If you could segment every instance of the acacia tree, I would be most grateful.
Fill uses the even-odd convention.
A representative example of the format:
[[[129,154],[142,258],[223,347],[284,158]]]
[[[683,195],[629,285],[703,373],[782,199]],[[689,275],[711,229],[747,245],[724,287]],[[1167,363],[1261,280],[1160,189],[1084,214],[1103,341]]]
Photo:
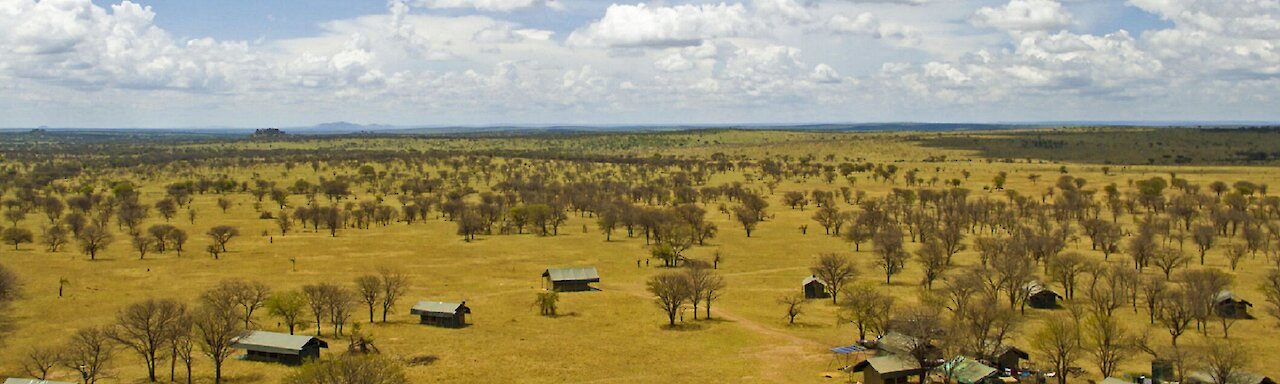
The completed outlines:
[[[931,290],[933,282],[941,278],[951,265],[948,260],[949,257],[942,243],[939,241],[932,239],[923,244],[916,252],[916,260],[922,265],[924,273],[922,283],[926,290]]]
[[[168,299],[161,300],[150,299],[132,304],[121,310],[116,316],[116,326],[108,330],[110,337],[122,345],[137,352],[143,359],[147,369],[148,379],[152,382],[156,381],[156,369],[159,351],[170,344],[171,340],[178,331],[186,311],[185,306],[176,300]]]
[[[212,228],[206,233],[215,245],[223,252],[227,252],[226,244],[233,238],[239,235],[238,229],[232,226],[226,225],[220,225]]]
[[[687,276],[677,272],[671,271],[667,271],[658,274],[650,278],[646,283],[647,289],[650,293],[654,295],[655,303],[667,314],[669,321],[669,326],[674,326],[677,315],[684,304],[690,298],[689,285]]]
[[[280,317],[284,325],[289,329],[289,333],[292,335],[297,327],[305,326],[306,322],[302,318],[307,305],[307,299],[303,294],[297,291],[286,291],[277,293],[266,301],[266,308],[271,315]]]
[[[1246,383],[1250,374],[1244,370],[1251,362],[1251,355],[1236,343],[1225,340],[1209,341],[1204,358],[1205,372],[1217,383]]]
[[[744,206],[740,206],[733,209],[734,216],[744,229],[747,237],[751,237],[751,233],[760,221],[760,214]]]
[[[1199,253],[1199,261],[1201,265],[1205,265],[1205,258],[1207,251],[1213,248],[1216,239],[1217,233],[1216,229],[1209,225],[1196,225],[1192,231],[1192,237],[1193,241],[1197,246]]]
[[[848,257],[840,254],[832,253],[823,253],[819,258],[814,265],[810,267],[810,272],[815,276],[825,283],[827,292],[831,296],[833,305],[838,303],[837,296],[843,290],[845,285],[856,276],[857,272],[856,268],[852,260]]]
[[[13,246],[15,251],[19,250],[19,245],[25,243],[32,243],[34,240],[34,235],[30,230],[17,227],[9,227],[0,232],[0,236],[6,244],[9,244]]]
[[[45,346],[35,346],[27,350],[21,363],[22,369],[29,375],[41,380],[46,380],[48,375],[58,364],[61,357],[59,355],[60,351],[56,349]]]
[[[90,256],[91,260],[96,260],[96,254],[101,251],[105,250],[114,240],[110,232],[98,226],[94,225],[83,228],[77,238],[79,241],[81,251]]]

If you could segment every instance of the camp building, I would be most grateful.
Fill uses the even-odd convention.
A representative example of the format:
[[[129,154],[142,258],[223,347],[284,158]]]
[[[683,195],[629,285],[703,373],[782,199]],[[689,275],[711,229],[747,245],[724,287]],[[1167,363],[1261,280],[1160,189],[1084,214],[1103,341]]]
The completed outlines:
[[[546,269],[542,275],[544,282],[544,288],[556,291],[589,291],[594,289],[588,284],[599,282],[600,278],[598,273],[595,267],[567,267],[563,268],[552,268]]]
[[[411,314],[420,316],[420,324],[440,326],[445,327],[458,328],[466,326],[466,315],[471,313],[470,308],[466,306],[466,302],[457,303],[433,301],[420,301],[411,308]]]
[[[281,333],[258,331],[251,331],[245,335],[238,338],[232,344],[233,348],[246,350],[245,359],[255,361],[274,362],[292,365],[300,365],[306,360],[319,358],[320,354],[319,348],[328,348],[328,343],[315,337],[291,335]]]

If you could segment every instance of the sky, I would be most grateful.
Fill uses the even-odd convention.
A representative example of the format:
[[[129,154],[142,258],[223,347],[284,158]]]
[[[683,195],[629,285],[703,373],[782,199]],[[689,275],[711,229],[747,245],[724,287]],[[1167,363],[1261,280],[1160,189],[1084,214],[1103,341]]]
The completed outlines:
[[[0,127],[296,127],[336,121],[407,126],[470,125],[792,124],[882,122],[1196,121],[1280,121],[1280,0],[774,0],[615,2],[608,0],[129,0],[0,0]]]

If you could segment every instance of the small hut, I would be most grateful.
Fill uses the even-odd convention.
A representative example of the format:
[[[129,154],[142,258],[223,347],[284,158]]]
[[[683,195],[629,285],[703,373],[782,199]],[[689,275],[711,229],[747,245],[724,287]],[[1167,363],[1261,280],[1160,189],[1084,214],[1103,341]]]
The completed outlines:
[[[1247,310],[1253,306],[1249,301],[1243,300],[1236,298],[1232,292],[1224,290],[1218,293],[1215,298],[1215,310],[1218,315],[1225,318],[1251,318]]]
[[[863,384],[906,384],[910,378],[919,375],[925,371],[915,360],[894,355],[886,355],[873,357],[858,363],[852,367],[852,372],[863,372]]]
[[[466,315],[471,313],[470,308],[466,306],[466,302],[456,303],[432,301],[420,301],[411,308],[411,314],[420,316],[420,324],[431,325],[454,328],[460,328],[466,326]]]
[[[1024,286],[1024,292],[1026,292],[1028,305],[1034,308],[1045,309],[1058,308],[1057,301],[1063,299],[1061,295],[1048,286],[1039,281],[1033,281]]]
[[[804,293],[804,297],[807,299],[815,299],[828,298],[830,297],[827,291],[827,284],[815,275],[812,275],[802,280],[802,285]]]
[[[1029,360],[1030,354],[1016,347],[1006,345],[998,348],[994,355],[994,362],[999,370],[1009,370],[1016,373],[1020,371],[1022,365],[1021,364],[1023,360]]]
[[[556,291],[568,292],[573,291],[589,291],[594,289],[588,284],[599,282],[600,278],[598,273],[595,267],[570,267],[566,268],[550,268],[544,271],[542,275],[544,282],[544,288]]]
[[[307,360],[320,358],[320,348],[328,348],[327,342],[315,337],[292,335],[280,333],[259,331],[250,331],[245,335],[235,339],[232,344],[232,348],[246,350],[245,360],[280,363],[290,365],[300,365]]]

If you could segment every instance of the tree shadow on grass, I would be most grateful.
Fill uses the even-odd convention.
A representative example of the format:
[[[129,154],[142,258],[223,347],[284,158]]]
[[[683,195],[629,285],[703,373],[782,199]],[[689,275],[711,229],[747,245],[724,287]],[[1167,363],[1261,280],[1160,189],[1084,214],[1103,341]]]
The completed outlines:
[[[707,327],[703,324],[686,322],[682,323],[677,323],[676,325],[664,324],[660,328],[666,331],[687,332],[695,331],[699,331],[704,329]]]

